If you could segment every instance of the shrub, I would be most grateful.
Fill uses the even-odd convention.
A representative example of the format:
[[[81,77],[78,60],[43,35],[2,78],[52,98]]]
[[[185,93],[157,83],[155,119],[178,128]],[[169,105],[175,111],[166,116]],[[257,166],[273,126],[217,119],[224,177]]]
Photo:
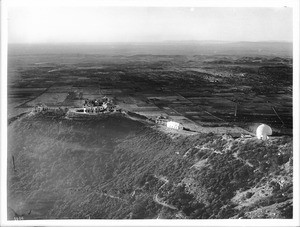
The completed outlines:
[[[247,199],[251,198],[254,193],[250,192],[248,192],[247,191],[246,196]]]

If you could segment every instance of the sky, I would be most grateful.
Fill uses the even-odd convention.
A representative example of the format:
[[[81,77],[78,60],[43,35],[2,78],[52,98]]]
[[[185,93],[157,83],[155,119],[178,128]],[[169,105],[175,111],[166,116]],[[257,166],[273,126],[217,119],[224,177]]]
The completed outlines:
[[[291,42],[293,37],[292,8],[287,7],[265,8],[267,7],[253,8],[237,8],[225,7],[221,8],[211,7],[146,7],[90,6],[82,7],[62,6],[58,7],[34,6],[14,6],[8,8],[8,43],[70,43],[79,42],[83,43],[96,42],[151,42],[195,40],[246,41],[286,41]]]

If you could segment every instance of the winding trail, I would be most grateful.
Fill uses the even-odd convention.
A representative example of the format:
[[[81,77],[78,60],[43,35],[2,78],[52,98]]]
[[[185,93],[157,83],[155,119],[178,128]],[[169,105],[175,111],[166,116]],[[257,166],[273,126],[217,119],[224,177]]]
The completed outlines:
[[[169,180],[166,178],[168,177],[162,176],[153,175],[155,178],[159,180],[164,182],[164,183],[162,186],[161,185],[159,189],[163,188],[165,185],[169,183]]]
[[[247,160],[241,159],[243,158],[238,157],[237,152],[236,152],[232,154],[236,159],[241,161],[250,167],[252,167],[253,169],[254,165],[252,164]]]
[[[120,200],[124,202],[128,203],[128,201],[122,198],[115,196],[105,193],[101,193],[101,195],[114,199]]]
[[[158,198],[158,194],[154,194],[156,195],[153,195],[153,200],[157,203],[165,207],[169,208],[173,210],[179,210],[174,206],[170,205],[162,201]]]
[[[170,205],[166,203],[160,199],[159,200],[158,194],[154,194],[153,197],[154,202],[155,202],[165,207],[169,208],[173,210],[179,210],[174,206]],[[159,180],[164,182],[164,184],[158,189],[160,189],[166,185],[168,182],[169,184],[169,180],[166,178],[168,177],[162,176],[152,175]]]
[[[186,219],[187,217],[184,213],[174,206],[168,204],[161,200],[158,196],[158,194],[154,194],[156,195],[153,195],[153,198],[154,202],[155,202],[163,206],[164,207],[174,210],[178,211],[175,213],[175,217],[179,218],[180,219]],[[158,219],[160,219],[161,218],[159,214],[157,218]]]

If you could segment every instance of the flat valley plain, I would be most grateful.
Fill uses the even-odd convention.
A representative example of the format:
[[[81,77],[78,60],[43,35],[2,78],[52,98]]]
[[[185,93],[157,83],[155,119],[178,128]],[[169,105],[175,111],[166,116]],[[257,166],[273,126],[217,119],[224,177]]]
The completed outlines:
[[[216,49],[220,47],[220,53],[210,54],[205,44],[199,45],[181,44],[181,49],[174,44],[158,45],[130,45],[76,46],[69,45],[52,47],[40,45],[30,46],[12,46],[9,51],[8,80],[9,118],[40,103],[55,107],[81,106],[83,102],[78,99],[78,93],[82,92],[84,98],[92,99],[107,96],[112,98],[119,106],[145,116],[154,117],[161,115],[167,115],[196,131],[196,126],[218,126],[232,124],[238,125],[245,128],[253,123],[267,123],[279,133],[291,133],[292,125],[292,60],[288,43],[285,43],[287,51],[279,54],[261,50],[259,45],[251,47],[258,52],[247,54],[248,49],[243,50],[251,44],[241,43],[239,48],[229,44],[219,44],[211,45]],[[228,50],[221,51],[223,45],[228,45]],[[278,48],[281,43],[276,43],[272,45]],[[234,54],[240,49],[241,55]]]
[[[282,166],[292,161],[293,95],[293,72],[292,43],[229,43],[181,42],[176,43],[142,44],[119,44],[9,45],[8,52],[8,95],[9,147],[8,154],[9,194],[10,218],[25,217],[29,219],[60,218],[250,218],[261,218],[260,214],[251,213],[258,205],[248,209],[234,202],[238,195],[224,194],[221,188],[215,191],[206,186],[195,186],[199,180],[194,173],[188,173],[182,170],[174,176],[173,170],[161,168],[167,163],[180,169],[184,166],[200,171],[202,163],[213,161],[216,152],[210,151],[202,157],[202,151],[195,141],[201,140],[203,144],[210,142],[202,140],[210,136],[211,142],[227,135],[236,141],[243,135],[253,135],[257,126],[262,123],[271,125],[275,139],[268,145],[250,139],[250,146],[286,146],[285,154],[289,158],[277,167],[286,173],[289,191],[292,184],[291,179],[292,170]],[[25,120],[23,118],[36,104],[43,103],[49,107],[60,108],[81,107],[85,99],[97,99],[105,96],[111,98],[120,108],[151,119],[164,115],[182,124],[187,129],[197,134],[191,136],[181,135],[176,139],[176,132],[166,132],[162,130],[153,130],[154,126],[136,125],[130,120],[123,121],[119,116],[112,120],[98,119],[72,123],[54,117],[52,122],[40,116]],[[135,146],[139,143],[146,143],[147,133],[153,142],[149,145],[151,152],[140,159],[127,153],[130,145]],[[258,168],[262,171],[266,171],[261,163],[248,165],[251,158],[240,149],[241,157],[234,159],[245,169],[245,161],[249,172],[247,176]],[[120,156],[131,166],[127,176],[135,176],[120,190],[122,166]],[[257,183],[257,179],[242,188],[237,187],[237,178],[224,187],[246,194]],[[60,196],[69,187],[61,185],[68,179],[63,178],[55,182],[55,176],[64,175],[63,169],[69,174],[72,188],[77,187],[78,191]],[[288,211],[283,211],[263,218],[289,218],[291,196],[284,201]],[[104,208],[91,202],[95,196],[106,197],[111,202],[103,202]],[[180,193],[189,205],[181,205],[173,201]],[[216,195],[223,196],[220,203],[211,201]],[[173,196],[160,183],[166,179],[173,179],[165,182]],[[174,157],[175,144],[181,148],[175,153],[185,157]],[[146,166],[155,155],[156,165]],[[16,166],[20,168],[16,173],[12,166],[12,156]],[[141,206],[147,206],[146,213],[139,214]],[[78,195],[82,204],[71,203]],[[35,171],[30,163],[41,162]],[[74,152],[64,156],[59,149]],[[226,146],[233,141],[226,139],[222,146]],[[72,167],[64,167],[63,162],[72,163]],[[56,191],[53,195],[46,194],[49,189]],[[78,171],[76,164],[87,167]],[[98,131],[96,122],[100,122],[102,129]],[[122,143],[128,150],[124,153],[121,147]],[[103,141],[96,138],[98,133],[103,137]],[[118,133],[114,133],[112,129],[107,129],[112,125]],[[165,158],[166,163],[160,163],[159,158]],[[236,157],[236,150],[232,150],[231,156]],[[157,200],[158,196],[164,199],[162,203]],[[179,183],[187,186],[182,188],[178,187]],[[192,205],[190,201],[195,200],[199,202]],[[136,142],[127,142],[136,137]],[[258,175],[259,180],[267,176]],[[76,136],[83,140],[78,143]],[[72,145],[73,141],[82,145]],[[167,151],[158,156],[159,151]],[[55,143],[60,149],[53,148]],[[264,198],[272,195],[265,193]],[[100,158],[100,154],[109,158]],[[140,144],[140,149],[147,149]],[[43,146],[36,150],[38,144]],[[95,163],[88,167],[89,162]],[[97,172],[95,168],[103,169]]]

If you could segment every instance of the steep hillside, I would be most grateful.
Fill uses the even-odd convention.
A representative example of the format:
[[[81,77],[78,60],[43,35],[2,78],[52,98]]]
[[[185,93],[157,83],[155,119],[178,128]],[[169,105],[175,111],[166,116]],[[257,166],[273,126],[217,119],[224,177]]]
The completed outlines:
[[[8,201],[10,218],[21,217],[25,219],[70,218],[118,219],[131,218],[206,218],[292,218],[293,197],[292,184],[292,137],[279,137],[264,141],[259,141],[254,138],[243,138],[233,139],[230,135],[198,134],[188,136],[164,133],[156,128],[124,117],[119,114],[79,120],[68,120],[56,115],[51,116],[41,115],[21,118],[11,123],[8,129],[9,140],[8,163]]]

